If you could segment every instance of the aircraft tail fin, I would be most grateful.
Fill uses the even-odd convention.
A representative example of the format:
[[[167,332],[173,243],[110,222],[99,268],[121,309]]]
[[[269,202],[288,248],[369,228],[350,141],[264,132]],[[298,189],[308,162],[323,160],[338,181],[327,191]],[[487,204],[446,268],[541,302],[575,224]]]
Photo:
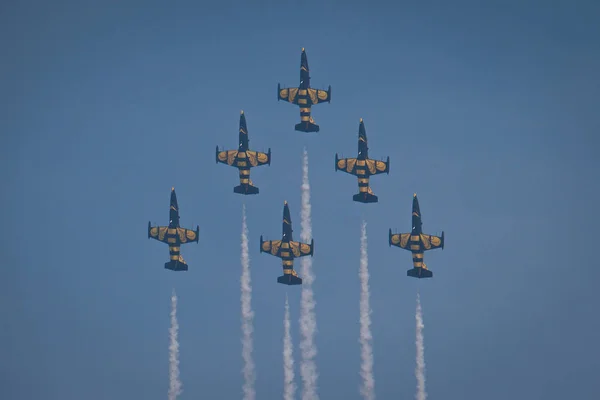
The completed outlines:
[[[319,125],[315,124],[314,121],[304,121],[300,123],[295,125],[295,130],[298,131],[310,133],[311,132],[319,132],[320,128]]]
[[[277,282],[282,284],[291,285],[301,285],[302,283],[302,278],[298,277],[297,275],[289,274],[285,274],[277,278]]]
[[[166,263],[165,264],[165,269],[166,269],[174,271],[188,271],[188,266],[186,262],[182,259],[178,260],[172,260]]]
[[[407,270],[407,276],[421,279],[422,278],[431,278],[433,277],[433,273],[427,269],[425,268],[418,268],[414,268],[409,270]]]
[[[363,192],[356,194],[353,196],[353,200],[357,202],[368,203],[377,203],[378,201],[378,197],[372,193],[366,192]]]
[[[248,195],[258,194],[259,192],[259,188],[251,184],[241,184],[233,188],[234,192],[239,194]]]

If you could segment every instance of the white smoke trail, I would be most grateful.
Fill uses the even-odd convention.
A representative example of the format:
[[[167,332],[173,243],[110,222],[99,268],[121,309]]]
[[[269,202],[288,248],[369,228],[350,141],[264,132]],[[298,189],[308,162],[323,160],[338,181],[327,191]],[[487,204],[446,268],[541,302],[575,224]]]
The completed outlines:
[[[176,314],[177,310],[177,298],[175,290],[173,288],[171,299],[171,313],[170,311],[171,326],[169,330],[170,339],[169,352],[169,361],[170,383],[168,395],[169,400],[175,400],[182,392],[182,384],[180,380],[179,363],[179,352],[178,333],[179,327]]]
[[[314,358],[317,353],[316,345],[314,342],[314,337],[316,330],[316,317],[314,311],[316,303],[313,296],[312,284],[315,279],[312,272],[312,260],[310,256],[302,257],[302,264],[303,268],[302,275],[303,282],[301,296],[301,308],[300,323],[302,338],[300,345],[302,358],[301,369],[301,374],[303,381],[303,387],[302,400],[318,400],[317,389],[317,381],[318,375]],[[308,174],[308,154],[306,148],[304,148],[303,161],[302,197],[301,220],[301,240],[307,244],[312,238],[310,188]]]
[[[286,293],[284,321],[283,357],[284,367],[284,400],[293,400],[295,394],[296,386],[294,382],[294,371],[293,348],[292,340],[290,331],[291,325],[288,298]]]
[[[361,287],[360,304],[360,325],[361,363],[361,374],[363,381],[361,389],[361,393],[366,400],[374,400],[375,396],[374,387],[375,383],[373,373],[373,353],[371,344],[372,336],[370,326],[371,326],[369,296],[370,298],[368,261],[366,223],[364,220],[361,227],[361,248],[360,269],[359,274]]]
[[[241,263],[242,267],[241,280],[241,303],[242,335],[242,355],[244,362],[243,372],[244,378],[243,391],[245,400],[255,400],[255,391],[254,387],[255,379],[255,367],[252,356],[253,346],[253,342],[252,338],[253,328],[252,322],[254,314],[251,307],[251,298],[252,292],[250,272],[250,265],[248,239],[248,233],[246,217],[246,210],[244,204],[243,211],[241,242]]]
[[[424,341],[423,330],[424,326],[419,292],[417,293],[416,320],[416,362],[415,375],[417,379],[417,387],[416,400],[426,400],[427,396],[425,389],[425,370],[424,347]]]

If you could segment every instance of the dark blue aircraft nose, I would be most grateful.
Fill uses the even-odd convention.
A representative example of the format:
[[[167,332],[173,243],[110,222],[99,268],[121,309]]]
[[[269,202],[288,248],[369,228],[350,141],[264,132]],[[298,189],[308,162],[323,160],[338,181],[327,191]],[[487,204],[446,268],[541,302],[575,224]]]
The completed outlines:
[[[365,142],[366,140],[366,130],[365,128],[363,119],[361,117],[359,127],[359,139],[362,138]]]
[[[174,187],[172,187],[171,194],[170,205],[174,207],[177,211],[178,207],[177,204],[177,200],[175,191]]]
[[[242,129],[242,128],[247,132],[246,120],[245,115],[243,110],[242,109],[240,116],[240,129]]]
[[[292,223],[291,222],[289,207],[287,201],[284,201],[284,206],[283,215],[284,221],[285,219],[288,223]]]
[[[413,213],[417,213],[418,216],[420,216],[420,209],[418,199],[416,193],[414,193],[413,198],[413,204],[412,209]]]

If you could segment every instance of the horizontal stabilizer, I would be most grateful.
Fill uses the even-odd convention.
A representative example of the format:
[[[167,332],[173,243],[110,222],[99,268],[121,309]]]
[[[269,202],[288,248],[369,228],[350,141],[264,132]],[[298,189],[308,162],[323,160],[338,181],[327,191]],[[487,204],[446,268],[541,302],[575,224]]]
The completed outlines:
[[[378,201],[378,197],[371,193],[366,192],[362,193],[354,194],[353,199],[354,201],[364,203],[377,203]]]
[[[291,285],[301,285],[302,283],[302,279],[298,277],[291,274],[285,274],[277,278],[277,282],[282,284]]]
[[[259,192],[259,188],[255,186],[247,184],[241,185],[243,184],[241,184],[233,188],[234,192],[239,194],[248,195],[258,194]]]
[[[176,260],[172,260],[169,262],[165,263],[165,269],[168,269],[174,271],[188,271],[188,265],[184,262],[183,262]]]
[[[307,133],[312,132],[319,132],[319,129],[320,131],[319,125],[306,121],[308,122],[302,122],[298,124],[295,125],[295,129],[296,131],[307,132]]]
[[[414,268],[409,270],[407,270],[407,276],[421,279],[422,278],[432,278],[433,274],[432,272],[427,269],[422,268],[418,268]]]

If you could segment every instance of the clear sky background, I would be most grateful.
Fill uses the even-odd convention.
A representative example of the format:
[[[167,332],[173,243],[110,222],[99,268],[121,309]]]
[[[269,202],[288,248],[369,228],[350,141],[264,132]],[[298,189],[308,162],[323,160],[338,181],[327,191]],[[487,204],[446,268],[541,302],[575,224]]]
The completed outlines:
[[[413,398],[415,390],[415,296],[420,289],[424,311],[427,390],[431,399],[600,399],[598,262],[597,257],[599,182],[600,6],[594,1],[493,1],[484,7],[475,1],[421,2],[262,1],[242,2],[27,1],[0,5],[1,234],[0,303],[0,398],[8,400],[51,399],[165,399],[168,387],[168,332],[171,289],[178,292],[183,399],[241,399],[240,244],[242,203],[247,205],[250,239],[258,399],[282,398],[282,321],[286,291],[290,297],[296,360],[298,365],[300,287],[277,285],[281,261],[259,252],[259,237],[280,238],[283,200],[289,201],[296,238],[300,233],[300,194],[302,149],[308,147],[312,193],[319,388],[322,399],[359,399],[359,239],[361,219],[367,220],[376,389],[378,399]],[[446,247],[424,255],[434,279],[418,280],[405,277],[412,264],[410,252],[388,247],[388,228],[409,231],[412,192],[419,194],[425,233],[446,233]],[[379,204],[355,204],[356,178],[334,170],[334,153],[356,156],[359,118],[364,118],[372,158],[391,157],[391,172],[371,179]],[[272,166],[253,169],[251,177],[262,193],[254,197],[233,194],[238,181],[236,169],[215,163],[215,145],[237,148],[239,111],[246,111],[251,148],[273,152]],[[314,88],[332,87],[332,102],[312,109],[321,132],[311,135],[294,131],[300,109],[276,99],[276,84],[298,85],[301,47],[306,47]],[[200,243],[181,246],[190,268],[185,274],[164,270],[168,246],[147,239],[147,222],[167,224],[170,186],[176,187],[184,227],[200,226]]]

